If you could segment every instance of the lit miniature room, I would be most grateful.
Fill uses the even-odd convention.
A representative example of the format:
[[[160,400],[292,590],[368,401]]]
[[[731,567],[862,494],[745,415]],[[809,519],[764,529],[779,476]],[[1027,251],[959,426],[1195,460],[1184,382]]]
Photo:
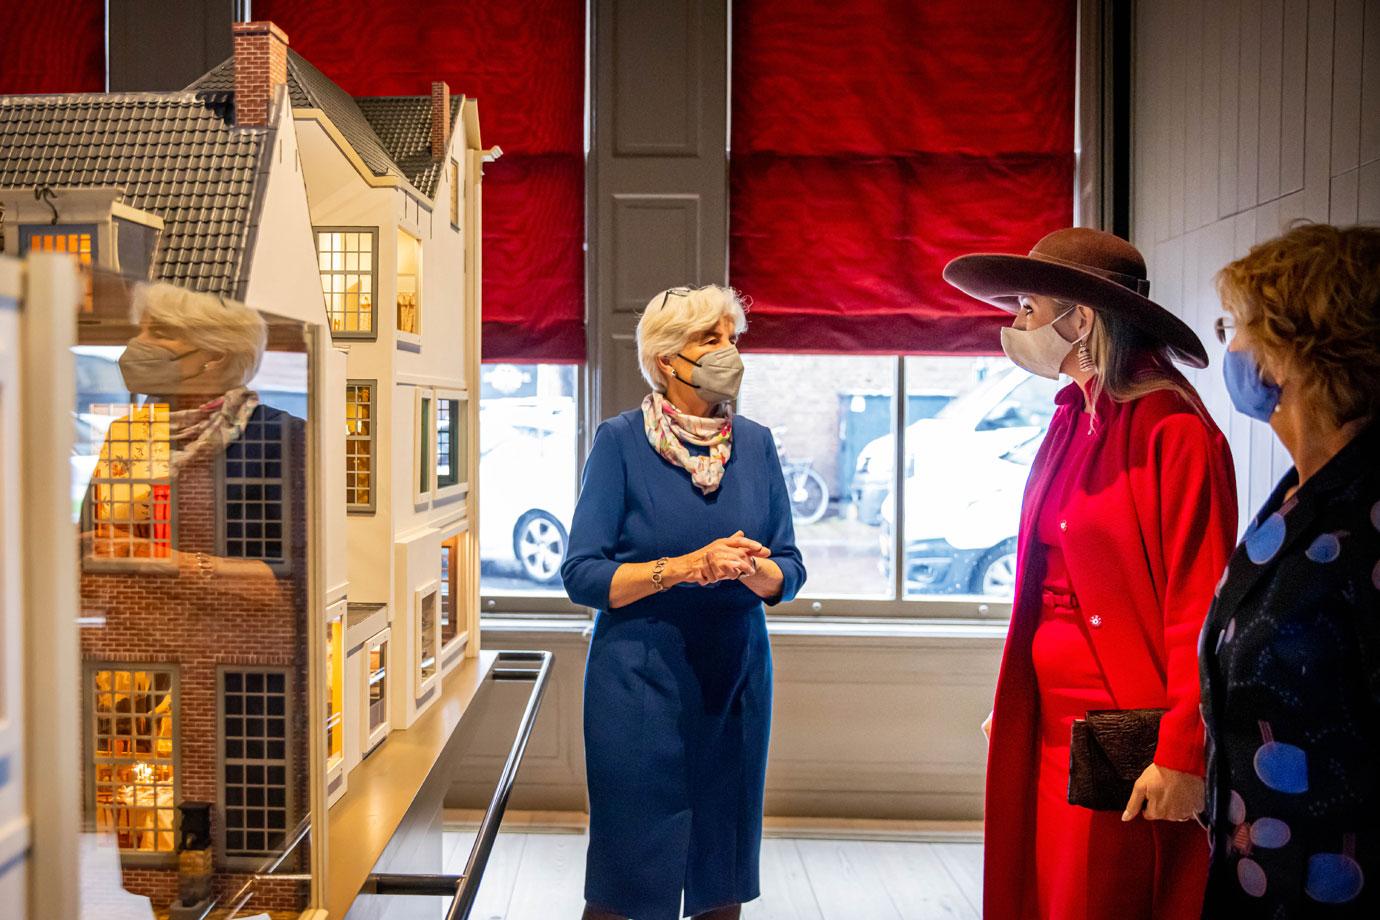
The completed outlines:
[[[8,920],[1161,920],[1380,917],[1380,3],[1375,0],[849,0],[509,0],[10,0],[0,13],[0,547],[0,913]]]

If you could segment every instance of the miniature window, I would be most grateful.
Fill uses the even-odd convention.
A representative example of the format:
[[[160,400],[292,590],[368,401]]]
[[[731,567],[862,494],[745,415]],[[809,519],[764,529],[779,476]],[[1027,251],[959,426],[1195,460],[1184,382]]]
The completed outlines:
[[[138,854],[173,854],[175,850],[178,756],[176,730],[178,706],[175,672],[170,668],[98,668],[88,671],[87,700],[89,742],[93,768],[88,775],[98,831],[115,835],[121,850]]]
[[[397,258],[397,327],[399,332],[414,336],[420,336],[421,282],[421,243],[417,238],[400,231],[398,235]]]
[[[465,483],[466,458],[464,401],[452,398],[438,398],[436,404],[436,485],[438,490]]]
[[[373,381],[352,380],[346,383],[346,474],[347,506],[350,511],[373,511],[375,507],[373,484],[375,451],[375,404],[376,386]]]
[[[325,701],[326,721],[325,727],[326,738],[327,773],[333,771],[343,760],[344,633],[344,617],[338,614],[328,621],[326,629],[326,697]]]
[[[87,559],[135,559],[168,560],[171,554],[173,522],[173,488],[171,474],[170,410],[167,403],[147,403],[130,411],[131,406],[98,407],[121,413],[107,428],[89,484],[87,522],[91,534]]]
[[[441,549],[441,568],[439,588],[440,596],[440,628],[442,648],[446,648],[459,635],[459,623],[458,606],[459,534],[443,542]]]
[[[435,450],[433,443],[433,397],[419,393],[416,426],[418,437],[416,448],[416,455],[418,459],[417,474],[417,498],[420,502],[432,493],[432,461]]]
[[[221,672],[223,782],[221,786],[224,850],[226,857],[270,855],[280,849],[289,830],[288,737],[288,676],[281,670],[235,670]]]
[[[331,330],[334,336],[373,338],[376,334],[375,296],[377,272],[376,231],[369,229],[343,229],[317,230],[317,248],[322,287]]]
[[[286,414],[260,410],[253,415],[239,438],[227,447],[223,460],[224,482],[224,503],[222,512],[224,555],[237,558],[259,559],[271,564],[287,563],[286,506]]]
[[[95,227],[88,225],[76,226],[46,227],[20,227],[20,255],[30,252],[54,252],[74,255],[79,263],[86,269],[83,273],[84,297],[81,312],[90,313],[93,309],[93,278],[90,269],[98,255],[95,240]]]
[[[417,592],[415,606],[417,620],[415,634],[417,638],[417,644],[415,656],[416,666],[416,692],[418,696],[425,691],[438,672],[439,638],[439,591],[434,585]]]
[[[366,694],[366,753],[386,739],[389,728],[388,705],[389,677],[388,672],[389,630],[385,629],[369,643],[367,650],[367,672],[368,678]]]
[[[448,169],[448,179],[450,187],[450,221],[453,228],[458,229],[461,221],[460,204],[460,183],[458,161],[450,159]]]

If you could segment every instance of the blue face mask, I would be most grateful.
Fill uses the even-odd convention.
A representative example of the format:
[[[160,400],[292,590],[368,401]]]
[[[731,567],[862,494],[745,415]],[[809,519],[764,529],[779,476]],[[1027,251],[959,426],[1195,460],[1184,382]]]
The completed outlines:
[[[1247,350],[1227,350],[1224,357],[1223,370],[1227,391],[1235,408],[1245,416],[1268,423],[1278,405],[1281,397],[1281,390],[1279,386],[1266,380],[1262,371],[1252,354]]]

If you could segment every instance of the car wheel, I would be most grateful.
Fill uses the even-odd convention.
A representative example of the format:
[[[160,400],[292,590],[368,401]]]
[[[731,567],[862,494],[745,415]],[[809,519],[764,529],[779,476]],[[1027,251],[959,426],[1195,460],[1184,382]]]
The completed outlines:
[[[973,581],[973,593],[980,595],[1008,599],[1014,597],[1017,555],[1015,538],[1009,538],[990,550],[983,557],[976,570]]]
[[[526,514],[519,521],[514,530],[514,551],[525,577],[540,584],[551,584],[559,579],[561,566],[566,552],[566,533],[558,521],[545,511],[534,511]]]

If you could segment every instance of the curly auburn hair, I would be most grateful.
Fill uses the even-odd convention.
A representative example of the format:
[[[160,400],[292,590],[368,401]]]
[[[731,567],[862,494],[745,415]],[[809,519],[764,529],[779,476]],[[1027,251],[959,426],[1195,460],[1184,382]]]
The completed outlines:
[[[1316,397],[1338,426],[1375,416],[1380,398],[1380,227],[1342,227],[1304,222],[1293,226],[1286,234],[1254,246],[1247,255],[1225,266],[1215,278],[1223,307],[1270,361],[1296,370],[1303,378],[1302,387]]]

